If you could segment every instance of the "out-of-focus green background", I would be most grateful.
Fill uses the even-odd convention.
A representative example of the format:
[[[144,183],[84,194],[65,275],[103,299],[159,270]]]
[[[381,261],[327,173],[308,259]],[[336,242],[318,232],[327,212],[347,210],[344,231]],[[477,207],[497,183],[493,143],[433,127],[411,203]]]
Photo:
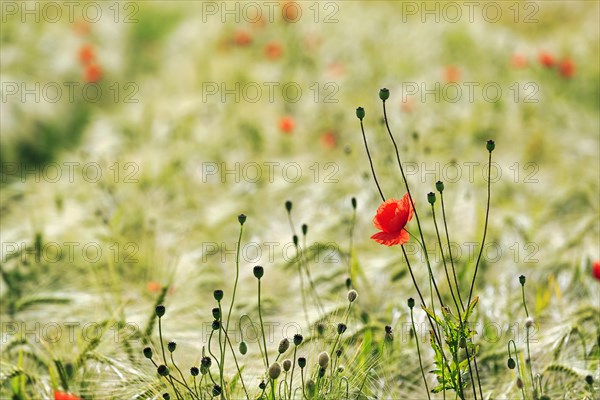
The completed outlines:
[[[457,246],[461,282],[468,287],[485,214],[486,139],[496,140],[488,246],[477,282],[484,387],[496,398],[518,398],[514,373],[505,367],[506,343],[513,338],[522,347],[524,331],[518,275],[528,275],[528,302],[538,325],[532,349],[537,372],[543,373],[548,393],[561,399],[591,394],[582,377],[597,374],[600,286],[591,273],[592,263],[599,258],[599,2],[595,1],[512,1],[490,2],[310,1],[292,2],[109,1],[105,2],[1,2],[0,123],[2,281],[0,286],[2,326],[2,395],[10,398],[20,384],[17,371],[28,371],[27,398],[47,398],[58,383],[52,359],[74,365],[69,389],[87,399],[129,398],[142,393],[160,393],[152,366],[142,360],[140,340],[126,335],[145,326],[161,288],[167,286],[168,337],[178,341],[183,365],[197,363],[206,341],[214,288],[231,290],[240,212],[248,216],[243,239],[238,313],[256,313],[253,265],[265,266],[266,317],[275,324],[273,347],[292,325],[309,335],[301,307],[298,278],[293,265],[292,233],[283,202],[293,200],[294,230],[308,223],[307,245],[324,244],[310,268],[327,310],[336,310],[345,300],[349,245],[353,241],[353,284],[361,295],[349,324],[357,347],[367,339],[376,350],[387,323],[397,329],[397,348],[392,355],[373,357],[374,375],[367,384],[370,398],[404,398],[424,391],[410,338],[402,328],[407,320],[406,298],[416,296],[398,248],[385,248],[368,239],[375,231],[371,221],[379,204],[354,108],[365,107],[365,128],[380,181],[387,197],[401,197],[405,192],[383,124],[379,88],[390,88],[387,110],[416,201],[427,221],[426,196],[438,179],[444,180],[449,229]],[[422,251],[409,246],[419,279],[426,280]],[[351,241],[352,196],[359,202]],[[258,364],[256,348],[244,360],[250,366]],[[246,370],[255,389],[260,373]],[[431,220],[424,227],[436,249]],[[92,341],[89,326],[103,335]],[[578,339],[587,343],[584,358]]]

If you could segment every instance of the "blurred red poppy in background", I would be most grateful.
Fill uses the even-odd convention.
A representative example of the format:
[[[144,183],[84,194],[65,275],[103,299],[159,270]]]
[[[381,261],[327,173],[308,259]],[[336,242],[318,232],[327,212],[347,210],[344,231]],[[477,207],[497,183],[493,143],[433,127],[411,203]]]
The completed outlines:
[[[95,64],[96,63],[91,63],[86,66],[84,73],[84,77],[85,81],[89,83],[93,83],[99,81],[102,77],[102,70],[99,65]]]
[[[245,31],[239,30],[234,33],[234,42],[239,46],[245,46],[249,45],[252,41],[250,34]]]
[[[279,43],[275,42],[269,42],[265,47],[265,53],[266,57],[273,60],[277,59],[281,56],[283,52],[282,47]]]
[[[571,78],[575,73],[575,64],[572,59],[567,57],[562,60],[558,65],[560,74],[564,78]]]
[[[454,65],[450,65],[445,68],[444,73],[444,77],[446,82],[449,83],[454,83],[459,81],[460,79],[460,73],[459,69],[455,66]]]
[[[94,48],[89,44],[85,44],[79,49],[78,56],[79,60],[85,65],[89,64],[89,63],[95,59],[95,55]]]
[[[286,117],[281,118],[279,122],[279,127],[280,131],[287,134],[291,134],[295,128],[295,124],[294,120],[290,117],[286,116]]]
[[[320,142],[323,147],[327,149],[334,149],[337,145],[337,138],[334,132],[330,131],[326,131],[328,132],[323,133],[320,138]]]
[[[600,281],[600,260],[599,262],[598,260],[594,262],[592,268],[592,273],[595,278]]]
[[[54,399],[57,400],[80,400],[80,398],[78,396],[71,394],[59,391],[55,391],[54,394]]]
[[[401,200],[390,199],[382,203],[379,207],[373,221],[376,228],[381,231],[370,237],[372,239],[381,244],[388,246],[403,244],[409,241],[409,235],[405,228],[406,224],[412,219],[413,210],[410,198],[407,192]]]
[[[544,66],[548,68],[549,68],[553,67],[555,63],[554,56],[546,51],[543,51],[539,53],[538,58],[539,62]]]
[[[519,69],[527,67],[528,63],[527,57],[524,54],[514,53],[511,59],[511,62],[512,66]]]

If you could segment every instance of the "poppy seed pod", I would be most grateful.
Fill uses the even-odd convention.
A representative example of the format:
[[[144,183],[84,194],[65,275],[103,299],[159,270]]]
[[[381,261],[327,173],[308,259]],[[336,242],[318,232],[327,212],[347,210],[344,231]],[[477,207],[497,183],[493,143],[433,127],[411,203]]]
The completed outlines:
[[[256,278],[260,280],[263,277],[264,273],[264,268],[261,266],[255,266],[253,269],[253,273]]]
[[[239,352],[243,355],[245,355],[247,353],[248,347],[247,349],[247,345],[243,340],[239,345]]]
[[[291,369],[292,363],[293,362],[289,359],[284,359],[282,363],[283,369],[286,373],[287,372]]]
[[[515,369],[516,365],[516,363],[515,361],[512,357],[508,359],[507,364],[508,368],[511,369]]]
[[[433,205],[434,204],[436,200],[436,196],[435,193],[431,192],[430,191],[427,195],[427,199],[429,203],[429,204]]]
[[[349,289],[352,287],[352,282],[351,278],[347,278],[345,282],[346,288]]]
[[[356,209],[357,207],[357,201],[355,197],[352,197],[351,200],[351,204],[353,209]]]
[[[356,110],[356,115],[358,119],[363,120],[363,119],[365,116],[365,111],[363,107],[358,107]]]
[[[293,242],[294,246],[298,246],[299,240],[297,235],[293,235]]]
[[[279,377],[282,371],[282,370],[281,366],[277,361],[270,366],[268,370],[268,374],[270,379],[275,380]]]
[[[210,357],[204,356],[206,357],[202,357],[201,362],[201,368],[204,368],[208,370],[211,366],[212,364],[212,360]]]
[[[241,226],[242,225],[245,223],[246,219],[247,218],[245,214],[241,214],[238,216],[238,220]]]
[[[321,323],[318,323],[316,326],[318,335],[321,336],[323,335],[325,330],[325,326]]]
[[[212,311],[213,318],[216,320],[220,320],[221,318],[221,312],[220,308],[216,307],[217,308],[213,308]]]
[[[351,304],[352,303],[357,299],[358,295],[358,294],[356,290],[350,290],[347,295],[348,300]]]
[[[320,353],[318,357],[318,363],[321,368],[326,368],[329,363],[330,359],[330,358],[329,354],[325,351],[321,353]]]
[[[380,88],[379,95],[380,99],[385,102],[388,98],[389,98],[390,94],[389,90],[386,88],[382,88],[381,90]]]
[[[518,376],[516,383],[516,385],[518,389],[522,389],[524,386],[524,384],[521,378],[519,377]]]
[[[492,140],[488,140],[486,144],[486,146],[487,150],[491,153],[495,148],[495,142]]]
[[[441,181],[437,181],[436,184],[436,190],[441,193],[442,191],[443,193],[444,187],[444,183]]]
[[[165,376],[169,375],[169,369],[164,365],[160,365],[157,369],[158,374],[161,376]]]
[[[153,355],[152,349],[149,347],[147,347],[143,349],[143,353],[146,358],[151,359]]]
[[[288,213],[291,212],[292,206],[292,202],[288,200],[288,201],[285,202],[285,207]]]
[[[594,380],[592,375],[587,375],[585,378],[586,383],[591,386],[592,385],[593,385]]]
[[[343,334],[347,329],[347,326],[343,323],[339,323],[337,326],[337,331],[339,335]]]
[[[299,346],[301,344],[303,340],[303,336],[300,334],[295,334],[293,337],[293,342],[295,346]]]
[[[304,357],[299,357],[297,361],[298,361],[298,364],[301,369],[305,367],[307,362],[306,358]]]
[[[259,384],[259,389],[264,390],[266,389],[266,383],[263,381],[262,380]]]
[[[165,315],[166,310],[164,305],[157,305],[155,309],[156,316],[160,318]]]
[[[336,357],[338,357],[339,358],[342,354],[343,351],[342,348],[338,348],[340,349],[337,349],[335,353]]]
[[[519,281],[522,286],[524,286],[526,282],[526,277],[524,275],[520,275],[519,277]]]
[[[168,393],[164,393],[162,396],[164,400],[170,400],[170,394]]]
[[[216,331],[217,330],[219,330],[221,326],[220,321],[216,320],[214,320],[211,325],[212,329]]]
[[[288,339],[286,338],[285,338],[281,340],[279,344],[278,349],[279,354],[282,354],[286,352],[289,348],[290,344]]]
[[[320,378],[324,377],[325,373],[326,373],[326,369],[324,368],[319,368],[318,375]]]
[[[415,303],[414,299],[413,298],[409,298],[408,301],[408,307],[412,309],[414,307]]]
[[[170,342],[169,342],[167,347],[169,352],[173,353],[176,349],[176,342],[172,341]]]
[[[214,297],[216,301],[220,301],[224,298],[223,297],[224,294],[222,290],[215,290],[213,293]]]
[[[304,236],[306,236],[308,231],[308,226],[307,224],[303,224],[302,227],[302,232]]]
[[[193,376],[198,376],[199,374],[199,369],[196,367],[191,367],[190,370],[190,374]]]

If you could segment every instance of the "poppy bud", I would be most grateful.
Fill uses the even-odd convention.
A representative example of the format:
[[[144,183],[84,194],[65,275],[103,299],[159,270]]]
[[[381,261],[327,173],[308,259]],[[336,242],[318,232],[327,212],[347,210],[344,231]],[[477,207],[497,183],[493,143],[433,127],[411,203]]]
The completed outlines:
[[[307,234],[308,229],[308,225],[307,224],[303,224],[302,227],[302,232],[305,237]]]
[[[221,394],[222,390],[221,386],[217,384],[215,384],[212,389],[212,393],[213,397],[219,396]]]
[[[593,376],[591,375],[587,375],[585,378],[586,383],[591,386],[592,384],[593,386]]]
[[[491,153],[495,148],[495,142],[492,140],[488,140],[486,146],[487,150]]]
[[[170,342],[169,342],[167,347],[169,352],[173,353],[176,349],[176,342],[172,341]]]
[[[164,316],[166,310],[164,305],[157,305],[155,310],[157,317],[162,318],[160,317]]]
[[[211,367],[212,363],[212,359],[209,357],[205,357],[207,356],[203,357],[202,356],[201,363],[201,367],[204,368],[208,369]]]
[[[345,369],[346,368],[342,365],[338,366],[337,372],[339,373],[343,373]]]
[[[347,295],[348,300],[351,304],[352,303],[357,299],[358,295],[358,294],[356,290],[350,290]]]
[[[221,290],[215,290],[213,294],[216,301],[221,301],[223,298],[223,291]]]
[[[326,371],[326,369],[324,368],[319,368],[318,375],[321,378],[325,375]]]
[[[347,278],[345,282],[346,288],[349,289],[352,287],[352,282],[351,278]]]
[[[427,199],[430,204],[433,205],[435,203],[436,199],[435,193],[431,192],[430,191],[427,195]]]
[[[356,110],[356,115],[361,121],[365,116],[365,111],[363,107],[358,107]]]
[[[268,372],[269,378],[272,380],[276,380],[280,375],[282,370],[281,365],[277,362],[275,362],[269,367]]]
[[[248,347],[247,349],[247,345],[243,340],[239,345],[239,352],[243,355],[245,355],[247,353]]]
[[[220,329],[221,325],[219,321],[218,320],[214,320],[211,325],[212,329],[215,330],[215,331]]]
[[[323,335],[325,330],[325,326],[321,323],[318,323],[317,326],[316,325],[318,335],[321,336]]]
[[[281,354],[285,353],[289,348],[289,344],[290,346],[289,339],[285,338],[281,340],[278,347],[278,352]]]
[[[409,298],[408,301],[408,307],[412,309],[414,307],[415,303],[414,299],[413,298]]]
[[[169,375],[169,369],[164,365],[160,365],[157,369],[158,374],[163,377]]]
[[[293,342],[295,346],[299,346],[301,344],[303,340],[303,336],[300,334],[295,334],[293,337]]]
[[[522,379],[519,377],[518,376],[516,383],[516,385],[518,389],[522,389],[524,385]]]
[[[283,369],[286,373],[287,372],[291,369],[292,363],[293,362],[289,359],[284,359],[282,363]]]
[[[318,363],[321,368],[326,368],[329,363],[330,359],[330,358],[329,354],[325,351],[321,353],[320,353],[318,357]]]
[[[285,207],[288,213],[291,212],[292,206],[292,202],[288,200],[288,201],[285,202]]]
[[[238,216],[238,220],[241,226],[242,225],[245,223],[246,219],[247,218],[245,214],[241,214]]]
[[[298,241],[299,243],[298,237],[297,235],[293,235],[293,240],[294,246],[298,246]]]
[[[533,326],[534,322],[533,318],[529,317],[527,319],[526,317],[525,325],[527,329],[531,328]]]
[[[198,376],[199,374],[199,369],[196,367],[191,367],[190,372],[191,375],[194,376]]]
[[[162,396],[164,400],[170,400],[170,394],[168,393],[164,393]]]
[[[515,369],[516,365],[515,360],[513,358],[509,358],[507,362],[507,365],[509,369]]]
[[[352,197],[351,202],[353,210],[354,209],[358,208],[357,207],[357,201],[355,197]]]
[[[393,331],[391,326],[387,325],[385,327],[385,340],[389,342],[393,341]]]
[[[221,316],[221,312],[220,308],[216,308],[218,307],[214,308],[213,307],[212,312],[213,318],[216,320],[220,320]]]
[[[151,359],[153,355],[152,349],[149,347],[147,347],[143,349],[143,353],[146,358]]]
[[[380,88],[379,96],[381,100],[385,102],[389,97],[390,94],[388,89],[386,88],[382,88],[381,90]]]
[[[302,357],[299,357],[298,360],[298,364],[300,368],[304,368],[306,365],[306,358]]]
[[[261,266],[255,266],[253,269],[253,273],[256,278],[260,280],[263,277],[264,273],[264,268]]]
[[[466,348],[466,339],[464,338],[460,338],[459,343],[459,347],[463,349]]]
[[[316,385],[314,381],[314,380],[309,378],[306,383],[306,388],[308,392],[309,398],[310,398],[314,397],[316,389]]]
[[[526,277],[524,275],[520,275],[519,277],[519,281],[522,286],[524,286],[526,282]]]
[[[338,348],[340,349],[337,349],[335,354],[337,355],[335,356],[339,358],[342,354],[343,351],[342,348]]]
[[[343,323],[339,323],[337,326],[337,331],[339,335],[343,334],[347,329],[347,326]]]
[[[444,188],[444,183],[441,181],[437,181],[436,184],[436,191],[437,189],[439,193],[443,192]]]
[[[266,383],[263,381],[261,381],[259,385],[259,389],[264,390],[266,389]]]

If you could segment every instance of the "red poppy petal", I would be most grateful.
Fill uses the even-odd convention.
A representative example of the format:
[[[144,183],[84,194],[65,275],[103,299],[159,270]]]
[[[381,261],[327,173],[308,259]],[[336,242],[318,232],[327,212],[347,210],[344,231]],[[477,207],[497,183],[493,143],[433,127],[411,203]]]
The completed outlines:
[[[398,232],[379,232],[371,236],[371,239],[381,244],[386,246],[390,246],[402,244],[407,243],[409,239],[409,235],[407,231],[403,230]]]
[[[398,200],[393,199],[389,199],[381,204],[377,210],[376,215],[373,221],[376,229],[386,232],[398,231],[398,227],[393,222],[396,213]]]

